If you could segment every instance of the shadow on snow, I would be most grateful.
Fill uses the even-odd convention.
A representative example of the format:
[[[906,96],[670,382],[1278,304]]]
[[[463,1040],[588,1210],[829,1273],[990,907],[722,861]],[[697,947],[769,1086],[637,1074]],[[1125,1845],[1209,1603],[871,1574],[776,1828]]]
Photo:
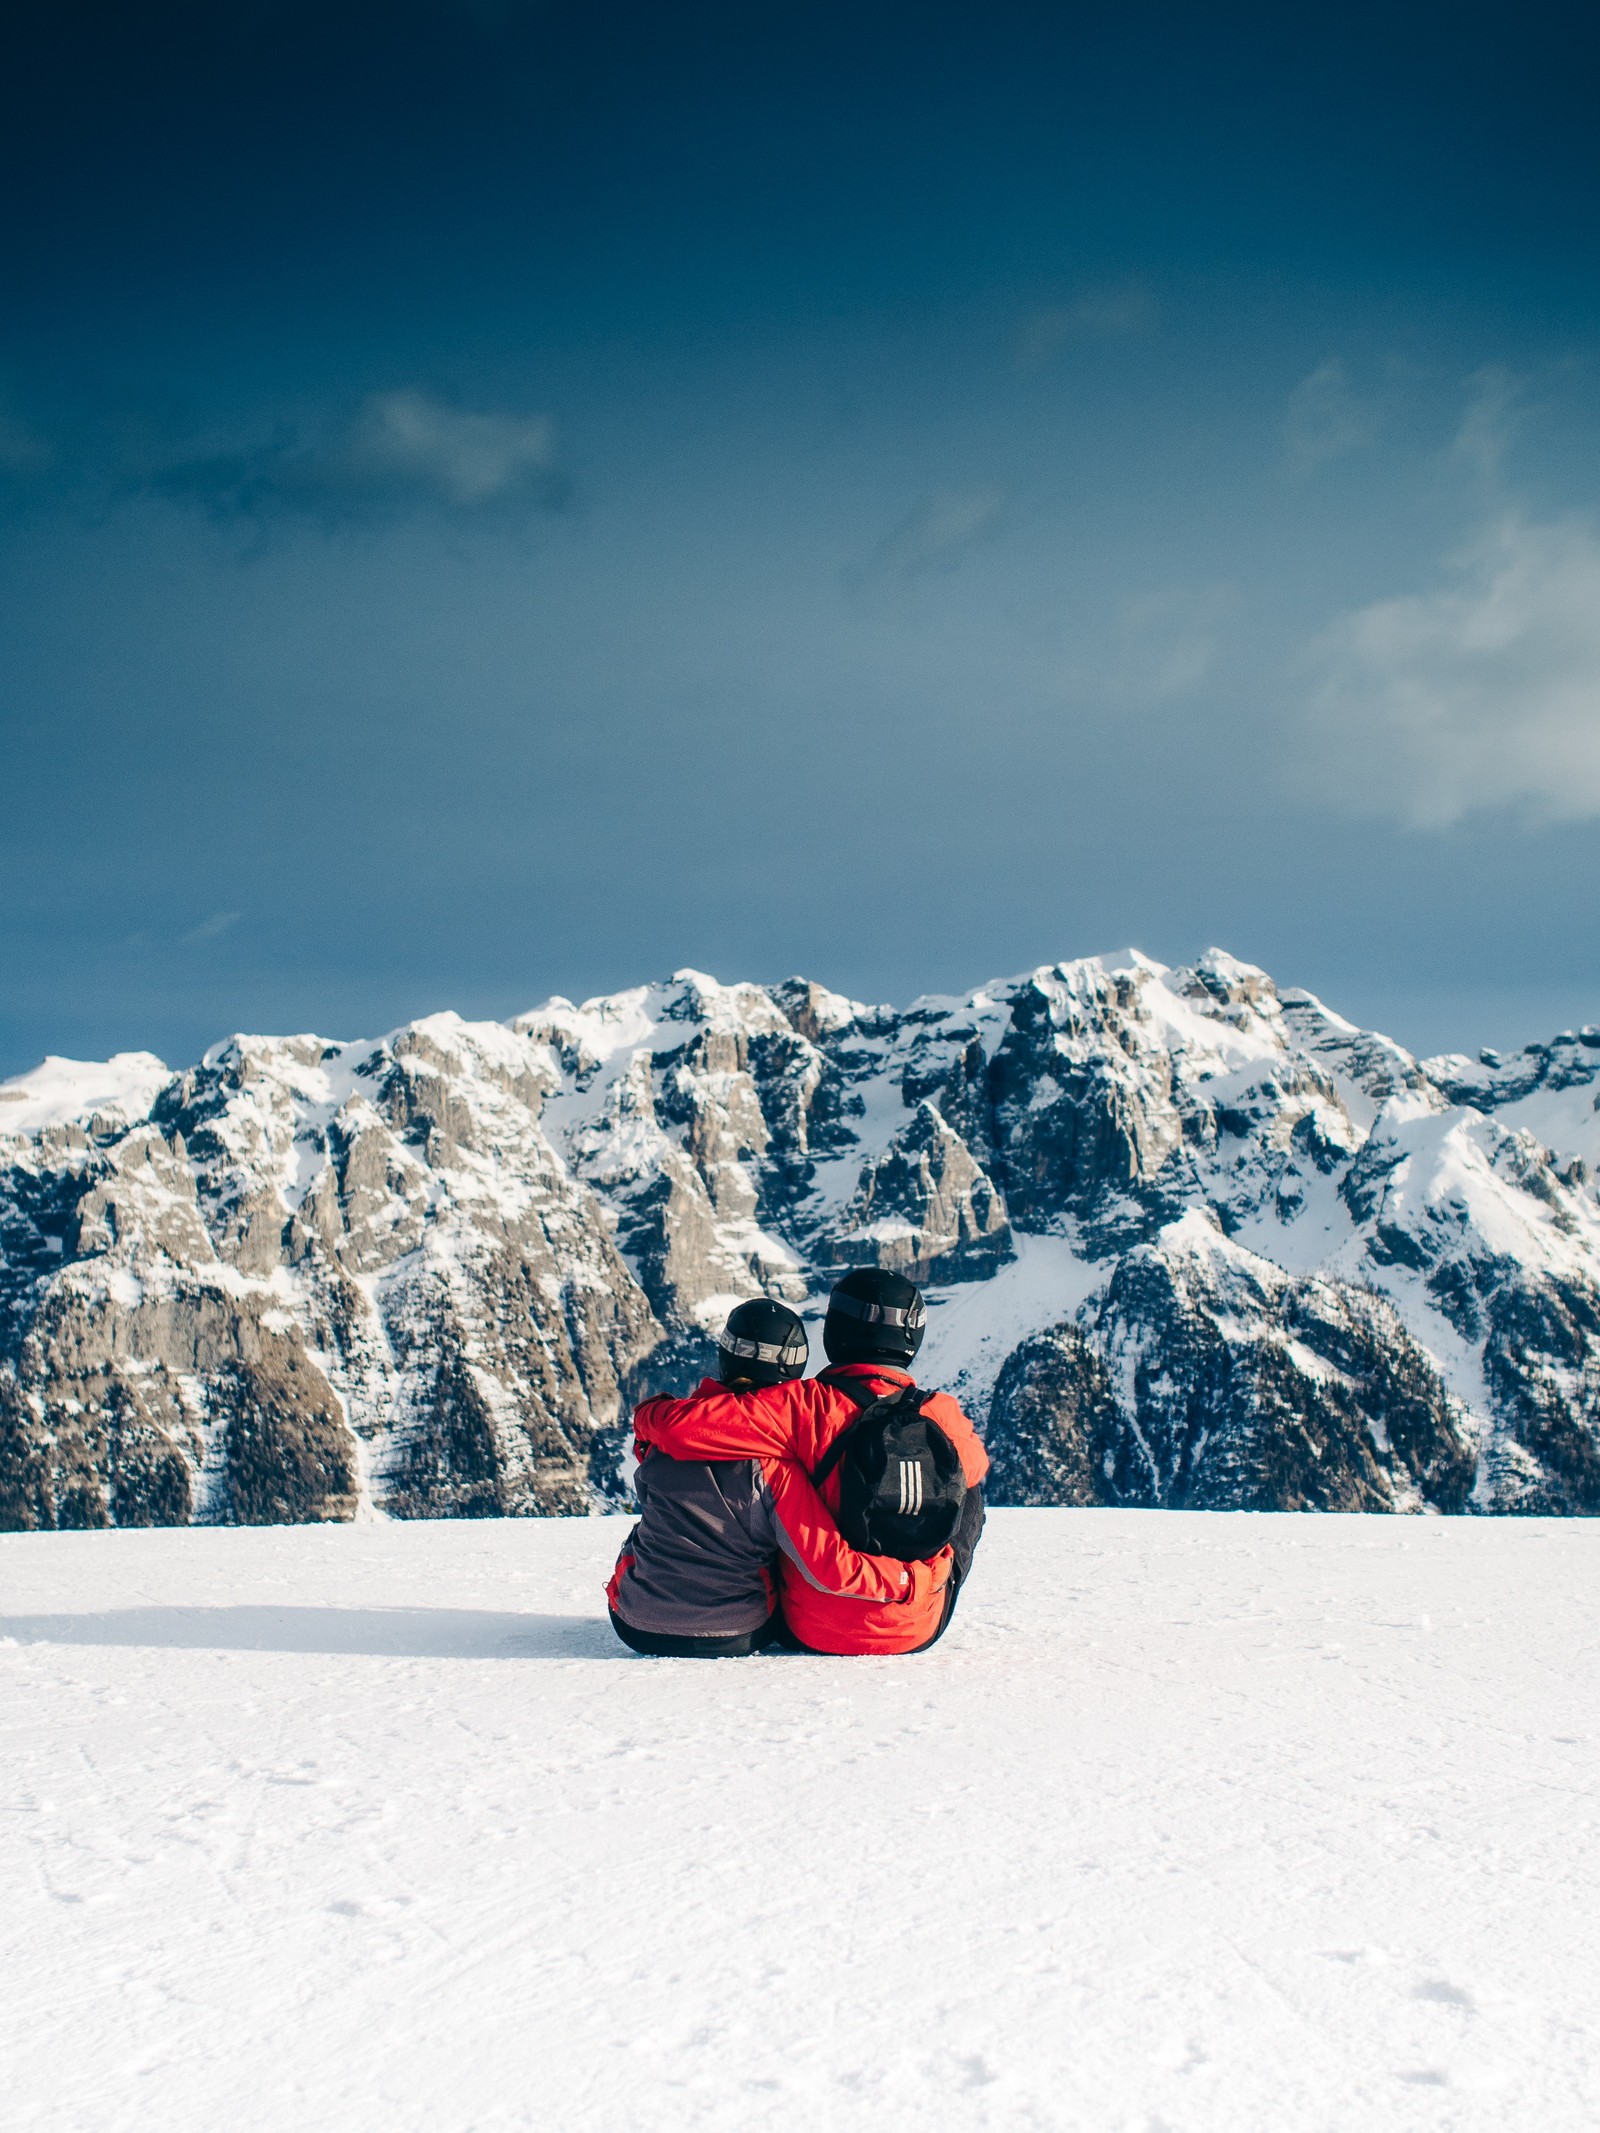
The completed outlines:
[[[398,1607],[357,1609],[287,1606],[175,1607],[147,1606],[98,1612],[0,1617],[0,1641],[34,1644],[421,1658],[496,1659],[632,1658],[603,1619],[585,1616]]]

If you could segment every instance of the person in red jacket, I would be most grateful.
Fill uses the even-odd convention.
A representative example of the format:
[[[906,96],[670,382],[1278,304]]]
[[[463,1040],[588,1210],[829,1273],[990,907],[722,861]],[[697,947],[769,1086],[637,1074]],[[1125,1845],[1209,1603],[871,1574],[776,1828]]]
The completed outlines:
[[[782,1633],[776,1566],[786,1556],[812,1585],[868,1602],[894,1602],[921,1590],[916,1572],[898,1559],[859,1554],[846,1544],[815,1490],[794,1462],[764,1461],[748,1452],[728,1457],[677,1456],[636,1438],[636,1489],[642,1513],[623,1545],[607,1591],[611,1623],[624,1644],[651,1656],[732,1657],[758,1652]],[[735,1308],[718,1340],[718,1382],[705,1380],[697,1397],[735,1397],[798,1379],[806,1366],[808,1347],[804,1326],[791,1309],[760,1297]]]
[[[908,1367],[921,1343],[925,1317],[921,1296],[912,1283],[876,1268],[848,1273],[832,1291],[823,1331],[829,1368],[817,1377],[738,1393],[707,1380],[687,1399],[660,1398],[643,1403],[634,1417],[636,1440],[679,1459],[756,1458],[788,1544],[778,1559],[778,1585],[784,1619],[793,1638],[806,1649],[833,1654],[902,1653],[923,1649],[944,1632],[981,1533],[987,1456],[968,1418],[950,1396],[935,1392],[922,1408],[955,1445],[968,1488],[960,1526],[950,1545],[928,1561],[899,1566],[891,1559],[856,1554],[837,1528],[840,1477],[837,1466],[816,1490],[810,1480],[833,1440],[856,1418],[861,1406],[838,1382],[875,1397],[912,1382]],[[882,1574],[893,1565],[908,1574],[897,1592]]]

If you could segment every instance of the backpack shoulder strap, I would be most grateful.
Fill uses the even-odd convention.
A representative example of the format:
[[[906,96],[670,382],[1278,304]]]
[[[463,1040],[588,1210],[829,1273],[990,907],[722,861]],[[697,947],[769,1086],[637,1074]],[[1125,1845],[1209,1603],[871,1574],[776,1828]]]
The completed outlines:
[[[816,1374],[816,1382],[843,1393],[861,1409],[880,1402],[891,1404],[904,1399],[907,1394],[914,1394],[918,1405],[933,1395],[933,1388],[919,1387],[913,1382],[897,1384],[890,1393],[874,1394],[867,1390],[858,1379],[838,1375],[839,1366],[831,1366]]]
[[[899,1387],[891,1394],[870,1395],[851,1382],[828,1376],[822,1381],[842,1392],[859,1408],[856,1416],[832,1441],[811,1476],[813,1486],[818,1488],[842,1458],[850,1442],[868,1422],[888,1410],[904,1404],[912,1404],[919,1410],[930,1394],[928,1390],[911,1385]]]

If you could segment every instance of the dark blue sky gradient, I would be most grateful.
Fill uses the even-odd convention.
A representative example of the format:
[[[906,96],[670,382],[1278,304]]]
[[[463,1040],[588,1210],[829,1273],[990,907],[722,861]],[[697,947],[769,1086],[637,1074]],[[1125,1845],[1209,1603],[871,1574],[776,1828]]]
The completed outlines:
[[[66,1],[14,29],[0,104],[0,759],[7,768],[0,1066],[141,1044],[180,1060],[234,1026],[363,1033],[440,1005],[496,1014],[697,964],[724,976],[808,974],[885,998],[1133,941],[1172,961],[1217,940],[1423,1048],[1509,1041],[1600,1016],[1599,832],[1583,776],[1526,765],[1548,675],[1600,714],[1582,610],[1600,482],[1600,156],[1595,29],[1577,8],[1073,8],[220,5],[86,9]],[[1356,712],[1330,774],[1306,711],[1340,619],[1416,594],[1455,629],[1452,560],[1512,520],[1571,565],[1566,609],[1532,601],[1504,761],[1441,811],[1453,724],[1419,770]]]

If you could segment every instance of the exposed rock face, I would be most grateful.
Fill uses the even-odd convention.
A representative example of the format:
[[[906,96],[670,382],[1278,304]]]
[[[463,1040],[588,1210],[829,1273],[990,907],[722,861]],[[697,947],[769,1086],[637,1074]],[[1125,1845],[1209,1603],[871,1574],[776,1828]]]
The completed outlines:
[[[1466,1508],[1477,1470],[1470,1420],[1390,1306],[1377,1296],[1325,1278],[1293,1280],[1193,1218],[1126,1255],[1083,1327],[1061,1327],[1022,1345],[1004,1366],[991,1407],[989,1434],[1001,1501],[1096,1502],[1156,1507],[1365,1511]]]
[[[757,1291],[817,1303],[841,1265],[877,1262],[931,1285],[924,1376],[951,1385],[989,1431],[997,1501],[1375,1510],[1600,1511],[1600,1036],[1585,1030],[1515,1057],[1422,1061],[1215,951],[1186,971],[1134,957],[1059,965],[902,1011],[860,1006],[807,981],[725,987],[696,974],[577,1006],[559,999],[505,1027],[432,1016],[377,1042],[235,1038],[180,1075],[143,1054],[83,1068],[56,1061],[0,1090],[0,1519],[10,1527],[584,1512],[617,1498],[628,1403],[644,1388],[692,1380],[730,1303]]]
[[[987,1440],[992,1462],[988,1493],[998,1503],[1027,1505],[1090,1505],[1104,1502],[1126,1428],[1103,1359],[1084,1332],[1066,1323],[1027,1338],[1011,1353],[1002,1370],[991,1402]]]
[[[53,1124],[10,1145],[5,1315],[12,1337],[0,1371],[0,1519],[13,1526],[169,1523],[196,1516],[253,1523],[350,1518],[364,1500],[401,1516],[585,1510],[616,1484],[628,1378],[664,1337],[593,1196],[574,1184],[537,1124],[552,1077],[539,1049],[503,1030],[437,1016],[376,1045],[332,1046],[313,1038],[237,1039],[156,1090],[144,1121]]]
[[[868,1163],[828,1255],[837,1267],[876,1263],[920,1283],[985,1276],[1013,1256],[1004,1199],[960,1137],[931,1101],[923,1100],[880,1158]]]

